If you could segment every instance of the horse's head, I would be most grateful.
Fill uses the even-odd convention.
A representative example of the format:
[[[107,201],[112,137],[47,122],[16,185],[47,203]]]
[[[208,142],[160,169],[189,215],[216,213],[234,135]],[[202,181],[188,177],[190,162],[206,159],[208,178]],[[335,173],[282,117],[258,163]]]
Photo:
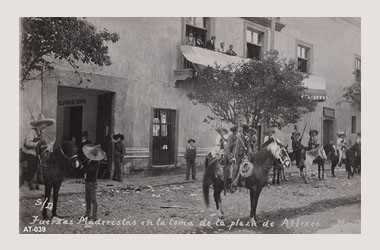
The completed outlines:
[[[81,165],[78,159],[77,150],[77,146],[76,148],[75,144],[64,144],[63,146],[58,149],[57,148],[57,153],[60,163],[62,163],[66,165],[68,167],[75,168],[79,168],[80,164]]]
[[[286,147],[285,147],[280,143],[276,140],[272,140],[274,141],[270,143],[266,146],[268,150],[270,150],[271,153],[274,158],[275,159],[280,161],[283,166],[289,168],[291,165],[291,160],[287,152]]]

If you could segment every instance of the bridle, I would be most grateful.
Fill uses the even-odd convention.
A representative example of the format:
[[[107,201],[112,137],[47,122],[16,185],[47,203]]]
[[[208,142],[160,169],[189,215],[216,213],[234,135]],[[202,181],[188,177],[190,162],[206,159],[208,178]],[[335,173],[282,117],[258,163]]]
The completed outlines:
[[[74,156],[69,157],[65,154],[61,147],[60,146],[60,151],[63,156],[70,162],[70,161],[78,156],[77,154],[73,155]]]

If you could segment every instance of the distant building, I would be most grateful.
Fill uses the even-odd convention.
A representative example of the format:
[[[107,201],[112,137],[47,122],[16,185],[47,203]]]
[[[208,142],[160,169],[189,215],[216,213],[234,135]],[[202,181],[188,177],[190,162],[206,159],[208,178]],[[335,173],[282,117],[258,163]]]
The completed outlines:
[[[199,163],[203,163],[203,156],[213,145],[216,134],[203,120],[210,111],[202,105],[194,105],[186,95],[188,91],[183,80],[193,76],[194,72],[211,62],[217,61],[226,63],[225,55],[208,50],[186,46],[186,36],[190,30],[204,41],[208,40],[212,35],[216,35],[216,46],[222,41],[227,45],[233,44],[238,57],[261,60],[269,49],[270,41],[270,18],[247,18],[195,17],[145,18],[129,17],[127,18],[88,18],[86,19],[100,29],[106,28],[110,31],[119,33],[120,39],[117,43],[109,45],[112,65],[108,67],[85,70],[85,78],[91,80],[78,84],[78,77],[70,70],[60,69],[55,70],[42,81],[38,80],[25,84],[25,90],[20,90],[20,144],[25,135],[30,119],[27,107],[35,114],[43,112],[45,116],[56,119],[56,126],[46,130],[51,140],[56,133],[56,146],[60,145],[63,140],[75,136],[79,138],[83,130],[89,131],[91,141],[101,143],[110,158],[112,149],[111,134],[118,132],[125,133],[126,161],[134,169],[152,168],[166,166],[179,166],[184,164],[183,154],[188,137],[196,138],[198,149]],[[335,105],[342,97],[342,89],[351,84],[360,74],[360,19],[354,18],[277,18],[275,37],[275,47],[282,56],[298,60],[300,70],[312,76],[304,83],[310,87],[309,96],[319,102],[315,112],[305,115],[298,124],[299,130],[308,122],[307,133],[310,127],[320,131],[319,140],[324,143],[336,139],[336,131],[346,130],[351,141],[355,140],[355,133],[360,131],[360,111],[348,104]],[[285,144],[291,145],[290,138],[292,128],[285,128],[276,135]],[[304,145],[308,137],[304,136]],[[262,137],[265,127],[260,132]]]

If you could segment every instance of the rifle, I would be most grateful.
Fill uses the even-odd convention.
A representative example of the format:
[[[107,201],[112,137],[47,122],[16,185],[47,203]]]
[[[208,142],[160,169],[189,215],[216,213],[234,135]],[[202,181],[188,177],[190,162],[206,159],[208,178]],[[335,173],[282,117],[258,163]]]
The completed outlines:
[[[42,166],[41,153],[41,144],[38,144],[37,148],[36,148],[38,163],[39,167],[40,167],[42,183],[45,184],[44,182]],[[42,133],[41,134],[37,128],[36,132],[38,137],[33,140],[34,141],[38,141],[43,142]],[[27,108],[29,113],[31,117],[34,122],[36,121],[32,113],[28,107]],[[38,171],[37,174],[37,184],[38,182]]]
[[[303,136],[307,125],[307,123],[306,123],[301,136],[299,140],[300,141],[302,141]]]

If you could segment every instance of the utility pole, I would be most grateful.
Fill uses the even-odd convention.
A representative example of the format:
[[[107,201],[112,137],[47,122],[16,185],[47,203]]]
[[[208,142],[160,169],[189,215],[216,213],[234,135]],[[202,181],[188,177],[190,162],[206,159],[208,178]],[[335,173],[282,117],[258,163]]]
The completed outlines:
[[[272,52],[274,51],[275,39],[275,27],[276,19],[275,17],[271,17],[271,34],[270,47],[270,51]]]

